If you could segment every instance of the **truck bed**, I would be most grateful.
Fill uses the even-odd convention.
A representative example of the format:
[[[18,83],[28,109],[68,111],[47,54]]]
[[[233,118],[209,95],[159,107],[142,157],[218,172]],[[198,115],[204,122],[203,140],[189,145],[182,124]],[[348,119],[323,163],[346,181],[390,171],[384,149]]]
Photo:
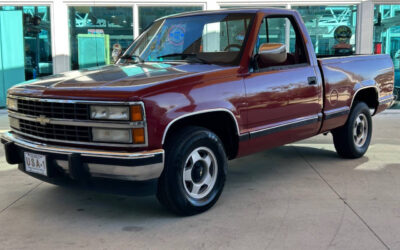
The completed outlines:
[[[318,58],[318,62],[324,82],[324,117],[337,113],[348,114],[353,101],[353,98],[359,90],[367,88],[373,88],[376,92],[378,96],[378,100],[382,100],[391,96],[393,91],[394,73],[393,63],[389,55],[355,55],[351,56]],[[343,116],[337,115],[337,119],[331,119],[323,124],[321,132],[331,130],[332,126],[337,126],[346,122],[348,116]]]

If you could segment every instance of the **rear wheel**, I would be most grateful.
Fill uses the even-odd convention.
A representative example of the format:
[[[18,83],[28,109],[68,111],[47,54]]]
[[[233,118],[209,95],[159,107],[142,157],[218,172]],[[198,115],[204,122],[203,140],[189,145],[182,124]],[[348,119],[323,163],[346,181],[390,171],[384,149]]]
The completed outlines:
[[[368,149],[371,140],[372,132],[372,124],[371,113],[368,106],[364,102],[360,102],[355,104],[351,111],[348,119],[345,125],[332,131],[335,149],[339,155],[345,158],[358,158],[364,155]]]
[[[165,167],[159,181],[157,196],[160,202],[169,209],[180,215],[191,215],[203,212],[213,206],[218,199],[223,189],[225,181],[227,164],[227,160],[222,143],[216,134],[206,129],[199,127],[188,127],[176,132],[168,138],[165,148],[166,152]]]

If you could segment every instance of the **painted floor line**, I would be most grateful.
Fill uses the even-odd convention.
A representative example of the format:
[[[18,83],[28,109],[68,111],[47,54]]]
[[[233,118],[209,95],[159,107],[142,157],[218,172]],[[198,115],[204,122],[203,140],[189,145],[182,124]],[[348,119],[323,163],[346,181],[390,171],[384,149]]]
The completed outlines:
[[[10,207],[16,203],[20,200],[25,197],[30,193],[39,187],[42,183],[41,181],[39,184],[38,184],[27,192],[13,202],[6,207],[0,211],[0,214],[7,210]]]

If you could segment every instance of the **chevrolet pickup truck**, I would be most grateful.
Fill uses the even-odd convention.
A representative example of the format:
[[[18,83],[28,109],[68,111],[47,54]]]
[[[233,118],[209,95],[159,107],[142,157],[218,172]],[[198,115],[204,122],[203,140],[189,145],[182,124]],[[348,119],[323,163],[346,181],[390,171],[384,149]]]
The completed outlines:
[[[19,164],[19,169],[32,176],[51,183],[66,179],[89,184],[106,179],[115,182],[134,183],[152,181],[157,182],[156,195],[161,203],[177,214],[190,215],[203,212],[215,204],[222,192],[227,174],[229,160],[314,136],[331,132],[337,153],[344,158],[358,158],[365,154],[370,144],[372,131],[372,116],[388,108],[393,103],[394,74],[393,63],[388,55],[358,55],[317,58],[309,35],[299,14],[294,10],[266,8],[262,9],[235,9],[184,13],[158,19],[135,40],[115,64],[59,74],[16,86],[8,91],[8,112],[11,130],[1,135],[8,164]]]

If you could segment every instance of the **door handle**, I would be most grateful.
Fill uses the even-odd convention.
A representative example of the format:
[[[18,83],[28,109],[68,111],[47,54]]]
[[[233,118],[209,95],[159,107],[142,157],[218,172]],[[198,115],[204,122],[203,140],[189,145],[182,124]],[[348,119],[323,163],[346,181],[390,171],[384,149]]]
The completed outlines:
[[[317,78],[314,76],[310,77],[308,77],[308,84],[311,85],[316,85],[317,83]]]

